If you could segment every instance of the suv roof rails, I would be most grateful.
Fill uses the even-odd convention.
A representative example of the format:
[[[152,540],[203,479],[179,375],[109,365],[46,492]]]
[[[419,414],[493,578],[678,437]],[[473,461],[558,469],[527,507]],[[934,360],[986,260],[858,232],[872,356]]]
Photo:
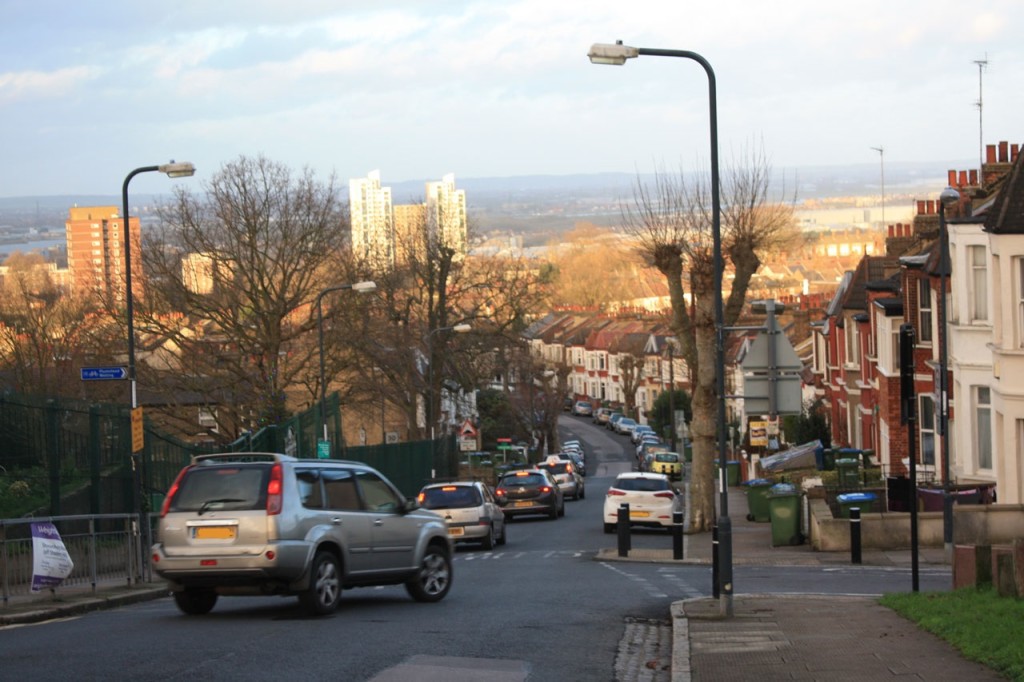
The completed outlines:
[[[217,453],[196,455],[192,457],[192,464],[204,463],[259,462],[270,462],[293,461],[296,459],[288,455],[277,453],[235,452],[233,453]]]

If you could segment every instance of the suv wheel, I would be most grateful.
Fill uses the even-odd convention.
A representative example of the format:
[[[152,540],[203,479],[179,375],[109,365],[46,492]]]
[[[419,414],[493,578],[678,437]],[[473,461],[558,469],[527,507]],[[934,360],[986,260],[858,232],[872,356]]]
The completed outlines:
[[[173,595],[176,605],[184,614],[191,615],[204,615],[210,612],[216,603],[218,596],[214,590],[210,589],[189,588],[184,590],[174,592]]]
[[[319,552],[315,555],[311,568],[310,586],[299,597],[301,605],[314,615],[326,615],[336,611],[341,595],[341,585],[340,568],[337,558],[329,552]]]
[[[437,602],[444,598],[451,586],[452,574],[451,560],[446,551],[436,545],[432,545],[427,547],[417,575],[405,583],[407,592],[416,600],[422,602]]]

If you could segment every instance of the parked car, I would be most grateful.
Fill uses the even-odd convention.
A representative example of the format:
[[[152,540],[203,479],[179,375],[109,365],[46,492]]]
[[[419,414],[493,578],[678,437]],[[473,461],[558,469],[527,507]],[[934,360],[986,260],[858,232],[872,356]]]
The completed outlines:
[[[273,453],[232,453],[196,456],[178,475],[165,497],[158,524],[158,540],[150,551],[152,569],[168,583],[178,608],[189,616],[209,613],[221,595],[296,595],[307,610],[318,616],[336,611],[343,588],[403,583],[410,595],[418,601],[439,602],[449,591],[452,580],[452,544],[443,518],[407,499],[378,471],[361,463],[332,460],[306,460]]]
[[[654,473],[659,473],[667,475],[671,480],[679,480],[682,476],[682,459],[678,453],[666,451],[662,452],[653,452],[648,455],[651,458],[645,466],[644,470]]]
[[[573,414],[577,416],[592,416],[593,410],[592,404],[586,400],[579,400],[575,402],[573,409]]]
[[[584,457],[579,452],[570,452],[568,453],[576,467],[577,470],[581,476],[586,477],[586,462]]]
[[[582,499],[586,496],[583,478],[577,470],[571,457],[563,459],[557,456],[549,456],[546,461],[538,464],[538,468],[550,472],[561,490],[564,496],[576,500]]]
[[[609,417],[605,425],[609,430],[615,430],[615,426],[618,421],[624,417],[623,413],[617,412],[613,412]]]
[[[612,411],[611,408],[603,407],[599,407],[593,411],[592,418],[592,422],[595,424],[603,424],[602,417],[606,420],[608,415],[610,415]]]
[[[548,471],[534,468],[511,472],[500,477],[495,490],[497,500],[508,520],[520,515],[537,514],[547,514],[552,520],[565,515],[564,495],[557,483]]]
[[[622,435],[631,435],[633,428],[638,424],[634,419],[626,417],[622,417],[615,423],[615,431]]]
[[[643,435],[647,434],[655,435],[655,431],[651,426],[643,424],[637,424],[633,429],[631,435],[631,440],[634,444],[638,444]]]
[[[435,512],[444,518],[450,538],[456,543],[479,542],[487,550],[506,543],[505,516],[490,488],[480,481],[455,481],[430,484],[423,487],[417,497],[417,501],[421,507]]]
[[[603,511],[603,526],[605,534],[615,532],[618,518],[618,510],[621,504],[629,504],[629,524],[652,527],[670,527],[672,523],[672,513],[682,501],[678,492],[664,474],[634,472],[620,473],[606,494]]]

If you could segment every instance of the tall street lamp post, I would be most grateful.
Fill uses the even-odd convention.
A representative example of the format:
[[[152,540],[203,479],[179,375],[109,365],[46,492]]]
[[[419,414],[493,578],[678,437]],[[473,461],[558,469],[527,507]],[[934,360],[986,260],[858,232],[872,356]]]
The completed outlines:
[[[130,402],[132,423],[141,423],[141,415],[137,413],[138,405],[136,370],[133,290],[131,256],[131,240],[128,191],[130,182],[136,175],[148,172],[161,172],[171,178],[188,177],[194,175],[195,169],[191,162],[169,162],[171,163],[136,168],[125,177],[122,188],[122,209],[125,273],[125,297],[126,315],[128,376],[130,383]],[[134,482],[134,505],[138,526],[135,537],[144,538],[144,542],[138,542],[139,564],[140,575],[143,568],[143,548],[148,549],[150,536],[149,524],[144,519],[142,509],[142,480],[140,466],[141,451],[144,446],[142,438],[135,438],[133,433],[130,449],[130,457]]]
[[[701,55],[693,51],[629,47],[618,41],[614,44],[594,44],[588,53],[591,62],[598,64],[623,65],[627,59],[643,56],[675,57],[697,61],[707,74],[709,94],[710,146],[714,281],[716,282],[714,304],[716,335],[716,389],[718,401],[717,420],[717,446],[720,460],[718,483],[720,495],[720,512],[716,522],[719,540],[715,556],[718,580],[717,588],[721,599],[721,609],[724,615],[731,616],[733,612],[733,588],[731,522],[728,513],[728,493],[725,462],[726,446],[725,384],[724,377],[724,305],[720,283],[724,280],[724,263],[721,240],[717,113],[716,78],[710,63]]]
[[[428,354],[428,367],[427,418],[429,422],[431,444],[432,462],[435,454],[435,430],[437,418],[435,414],[434,364],[434,349],[433,340],[435,335],[442,332],[467,333],[473,328],[467,322],[454,325],[436,328],[430,331],[427,336]]]
[[[318,295],[316,299],[319,351],[319,376],[321,392],[320,404],[322,427],[322,442],[326,452],[326,457],[330,457],[330,441],[328,433],[328,426],[326,412],[326,380],[323,325],[322,300],[325,295],[332,292],[344,290],[352,290],[358,293],[369,293],[376,290],[376,284],[372,281],[364,281],[351,284],[338,285],[325,288]],[[339,439],[344,449],[344,439],[339,429]],[[318,457],[321,454],[318,447]]]
[[[952,557],[953,541],[953,515],[952,510],[953,500],[950,488],[950,469],[948,439],[948,346],[947,331],[948,327],[947,312],[947,281],[951,268],[948,233],[945,212],[946,207],[956,204],[960,197],[959,191],[951,187],[947,187],[941,192],[938,209],[940,230],[939,297],[938,349],[939,353],[939,410],[938,431],[941,438],[942,477],[944,487],[943,508],[943,527],[944,545],[947,556]]]

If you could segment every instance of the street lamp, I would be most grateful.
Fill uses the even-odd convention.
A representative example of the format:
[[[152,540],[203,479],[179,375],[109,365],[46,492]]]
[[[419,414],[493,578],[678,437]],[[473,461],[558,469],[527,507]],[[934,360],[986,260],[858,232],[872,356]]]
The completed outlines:
[[[122,188],[122,208],[125,273],[125,298],[126,312],[128,376],[130,383],[130,403],[132,420],[138,419],[136,412],[138,405],[135,348],[134,307],[132,284],[131,243],[128,190],[130,182],[136,175],[148,172],[161,172],[172,178],[194,176],[195,168],[191,162],[169,162],[171,163],[136,168],[125,177]],[[141,451],[143,443],[132,437],[130,448],[130,457],[135,486],[134,501],[135,512],[138,518],[139,532],[144,534],[146,547],[149,547],[149,524],[144,522],[142,511],[142,481],[137,452]],[[143,543],[139,541],[139,566],[141,572],[143,563],[142,559]]]
[[[433,369],[434,365],[433,348],[433,336],[441,332],[449,331],[460,334],[469,332],[472,328],[470,324],[466,323],[461,323],[455,325],[436,328],[430,331],[427,338],[428,348],[428,407],[427,412],[430,425],[430,434],[433,448],[433,441],[435,437],[435,422],[434,405],[435,401],[434,378]]]
[[[716,336],[716,391],[718,395],[717,438],[720,465],[719,470],[720,512],[717,522],[719,542],[715,556],[718,569],[718,590],[722,600],[722,612],[731,617],[733,610],[732,597],[733,593],[731,521],[728,514],[728,493],[725,462],[726,444],[725,386],[724,375],[724,305],[720,284],[723,280],[724,264],[721,239],[719,181],[716,80],[712,67],[704,57],[692,51],[629,47],[618,41],[614,44],[593,44],[588,53],[591,62],[597,64],[622,65],[629,59],[644,56],[676,57],[697,61],[707,74],[709,94],[710,146],[714,279],[716,283],[714,305]]]
[[[372,281],[362,281],[357,283],[332,286],[324,289],[319,293],[316,299],[319,349],[319,367],[321,396],[320,405],[322,425],[322,439],[330,455],[330,443],[326,413],[326,381],[322,305],[322,300],[325,295],[332,292],[343,290],[353,290],[359,293],[369,293],[376,290],[376,284]],[[339,439],[344,449],[344,439],[339,429]]]
[[[943,526],[944,544],[947,556],[952,556],[953,527],[952,498],[950,491],[950,472],[948,438],[948,376],[947,303],[946,284],[951,268],[949,249],[949,243],[945,213],[946,207],[954,205],[959,201],[960,195],[956,189],[947,186],[941,193],[938,209],[940,233],[939,294],[939,326],[938,330],[939,362],[939,411],[938,430],[941,440],[942,473],[944,489],[943,508]]]

